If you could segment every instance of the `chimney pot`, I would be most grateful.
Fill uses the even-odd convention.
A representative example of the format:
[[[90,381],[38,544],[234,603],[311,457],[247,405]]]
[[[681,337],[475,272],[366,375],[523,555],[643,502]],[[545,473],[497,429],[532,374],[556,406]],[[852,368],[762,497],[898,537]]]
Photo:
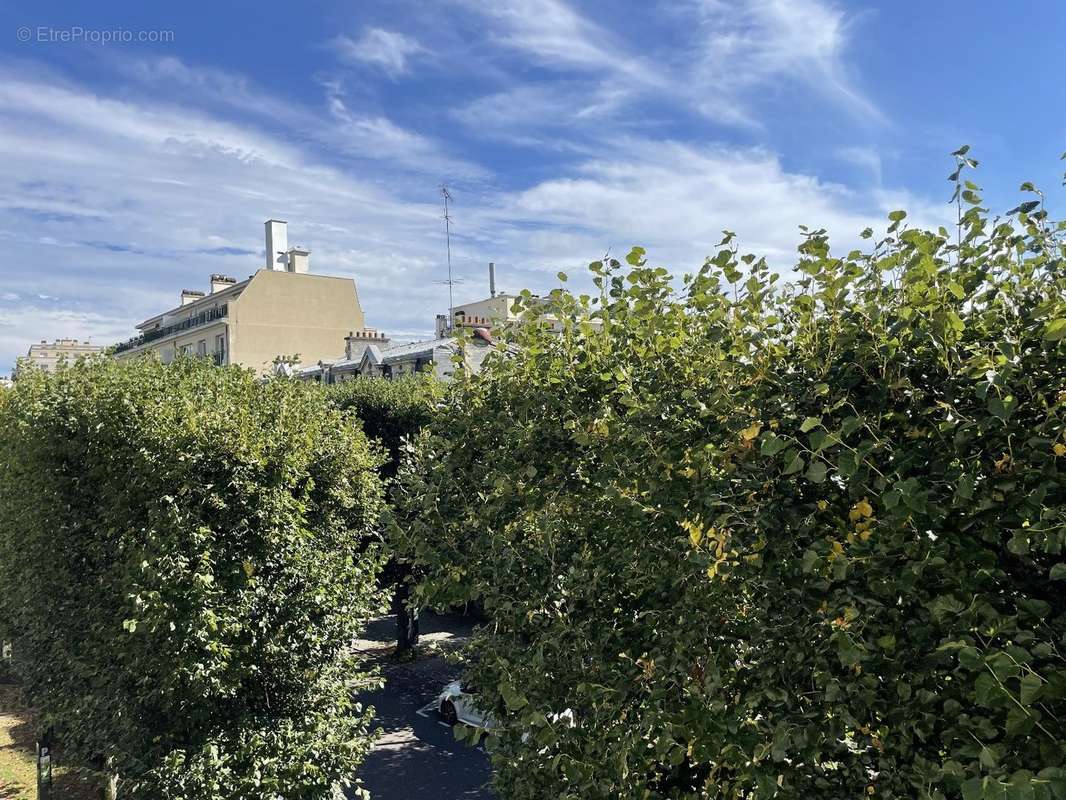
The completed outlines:
[[[489,262],[489,279],[490,297],[494,298],[496,296],[495,277],[495,267],[494,262]]]

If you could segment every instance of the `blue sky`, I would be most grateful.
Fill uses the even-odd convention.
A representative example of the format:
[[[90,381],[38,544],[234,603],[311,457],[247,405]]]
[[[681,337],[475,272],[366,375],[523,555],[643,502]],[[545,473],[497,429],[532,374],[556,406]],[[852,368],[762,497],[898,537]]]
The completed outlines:
[[[606,252],[643,244],[653,260],[680,272],[699,265],[727,227],[740,233],[744,247],[787,269],[801,224],[827,227],[842,249],[897,207],[929,225],[950,219],[947,153],[966,141],[983,164],[977,177],[993,210],[1014,206],[1019,182],[1033,179],[1059,201],[1064,132],[1066,3],[1034,2],[1020,12],[1003,3],[833,2],[829,0],[681,0],[677,2],[567,2],[563,0],[438,0],[431,2],[83,3],[0,2],[0,237],[0,371],[6,372],[32,341],[66,335],[107,344],[131,336],[133,323],[175,304],[180,288],[203,288],[212,271],[246,277],[262,263],[263,219],[288,219],[290,241],[311,246],[313,271],[355,277],[369,324],[402,339],[429,334],[434,315],[447,307],[438,186],[447,181],[454,197],[456,300],[484,296],[486,263],[496,261],[502,288],[548,290],[560,269],[572,272]],[[167,31],[168,42],[61,41],[78,27],[84,31]]]

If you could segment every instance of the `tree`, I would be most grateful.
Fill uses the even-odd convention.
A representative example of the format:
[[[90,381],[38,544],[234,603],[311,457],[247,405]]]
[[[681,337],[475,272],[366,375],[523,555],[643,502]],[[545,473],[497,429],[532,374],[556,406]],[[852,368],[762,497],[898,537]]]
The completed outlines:
[[[183,359],[166,366],[151,360],[79,364],[50,375],[28,372],[8,394],[0,411],[0,612],[29,696],[56,730],[68,758],[104,764],[130,798],[328,798],[353,775],[370,744],[370,711],[352,703],[353,690],[376,682],[358,663],[350,643],[380,602],[374,583],[383,559],[376,529],[383,494],[377,471],[384,457],[346,417],[324,404],[320,389],[292,381],[258,382],[250,372]]]
[[[517,329],[517,348],[462,386],[432,423],[418,459],[405,468],[392,538],[426,575],[417,590],[424,602],[451,603],[480,597],[491,619],[472,642],[470,675],[503,725],[493,750],[497,790],[505,798],[1066,797],[1066,652],[1066,563],[1066,288],[1064,226],[1051,223],[1039,200],[1024,202],[1005,219],[988,220],[976,186],[961,175],[974,165],[964,148],[957,155],[958,230],[907,228],[903,211],[891,212],[886,234],[865,249],[834,255],[824,230],[804,230],[793,284],[784,284],[763,259],[741,253],[728,231],[715,256],[676,290],[666,270],[648,266],[642,250],[590,266],[599,297],[557,291]],[[535,322],[544,310],[558,317],[558,334]]]
[[[430,420],[444,393],[442,384],[429,374],[390,380],[361,378],[330,387],[328,396],[331,404],[357,418],[367,436],[383,444],[389,457],[381,465],[380,473],[387,485],[391,483],[411,442]],[[410,565],[397,559],[390,559],[382,573],[382,583],[392,588],[390,608],[396,619],[397,654],[401,654],[411,650],[417,645],[419,636],[418,607],[411,602],[410,587],[412,577]]]

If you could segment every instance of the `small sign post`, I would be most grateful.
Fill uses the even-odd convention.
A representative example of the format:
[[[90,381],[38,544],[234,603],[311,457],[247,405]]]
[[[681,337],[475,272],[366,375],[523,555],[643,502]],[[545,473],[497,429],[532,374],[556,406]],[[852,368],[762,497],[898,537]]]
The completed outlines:
[[[52,765],[51,761],[52,739],[52,730],[50,727],[37,743],[37,794],[38,800],[52,800]]]

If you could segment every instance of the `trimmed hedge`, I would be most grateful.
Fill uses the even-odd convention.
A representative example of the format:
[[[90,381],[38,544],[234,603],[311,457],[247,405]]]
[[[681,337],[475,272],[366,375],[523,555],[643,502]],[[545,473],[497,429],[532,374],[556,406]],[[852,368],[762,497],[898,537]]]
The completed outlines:
[[[251,373],[183,359],[169,366],[145,361],[78,364],[52,376],[28,372],[8,394],[0,412],[0,614],[29,696],[55,728],[67,757],[100,764],[119,779],[120,795],[135,798],[332,798],[336,787],[351,778],[369,747],[369,712],[350,701],[354,688],[374,682],[349,651],[361,624],[380,603],[374,584],[383,559],[374,533],[383,498],[377,471],[384,457],[346,417],[327,406],[317,388],[290,381],[258,382]]]
[[[330,404],[359,418],[367,437],[383,443],[390,458],[382,467],[382,477],[391,478],[396,474],[406,441],[414,438],[431,419],[444,394],[444,386],[430,374],[386,380],[362,377],[329,387],[326,391]]]
[[[548,308],[562,322],[560,335],[536,325],[537,307],[517,335],[517,351],[465,385],[432,424],[418,462],[404,472],[404,499],[391,536],[427,575],[419,589],[424,602],[448,604],[480,597],[492,619],[471,645],[471,676],[504,726],[494,745],[495,785],[504,798],[1015,798],[1066,798],[1066,317],[1063,225],[1050,223],[1037,195],[1003,219],[989,220],[975,186],[959,175],[974,164],[963,149],[957,155],[958,230],[909,229],[902,211],[890,213],[887,233],[863,250],[834,255],[824,231],[805,231],[793,284],[783,284],[762,259],[741,253],[728,232],[716,255],[677,289],[664,269],[647,266],[638,248],[626,260],[592,264],[598,298],[553,291]]]

